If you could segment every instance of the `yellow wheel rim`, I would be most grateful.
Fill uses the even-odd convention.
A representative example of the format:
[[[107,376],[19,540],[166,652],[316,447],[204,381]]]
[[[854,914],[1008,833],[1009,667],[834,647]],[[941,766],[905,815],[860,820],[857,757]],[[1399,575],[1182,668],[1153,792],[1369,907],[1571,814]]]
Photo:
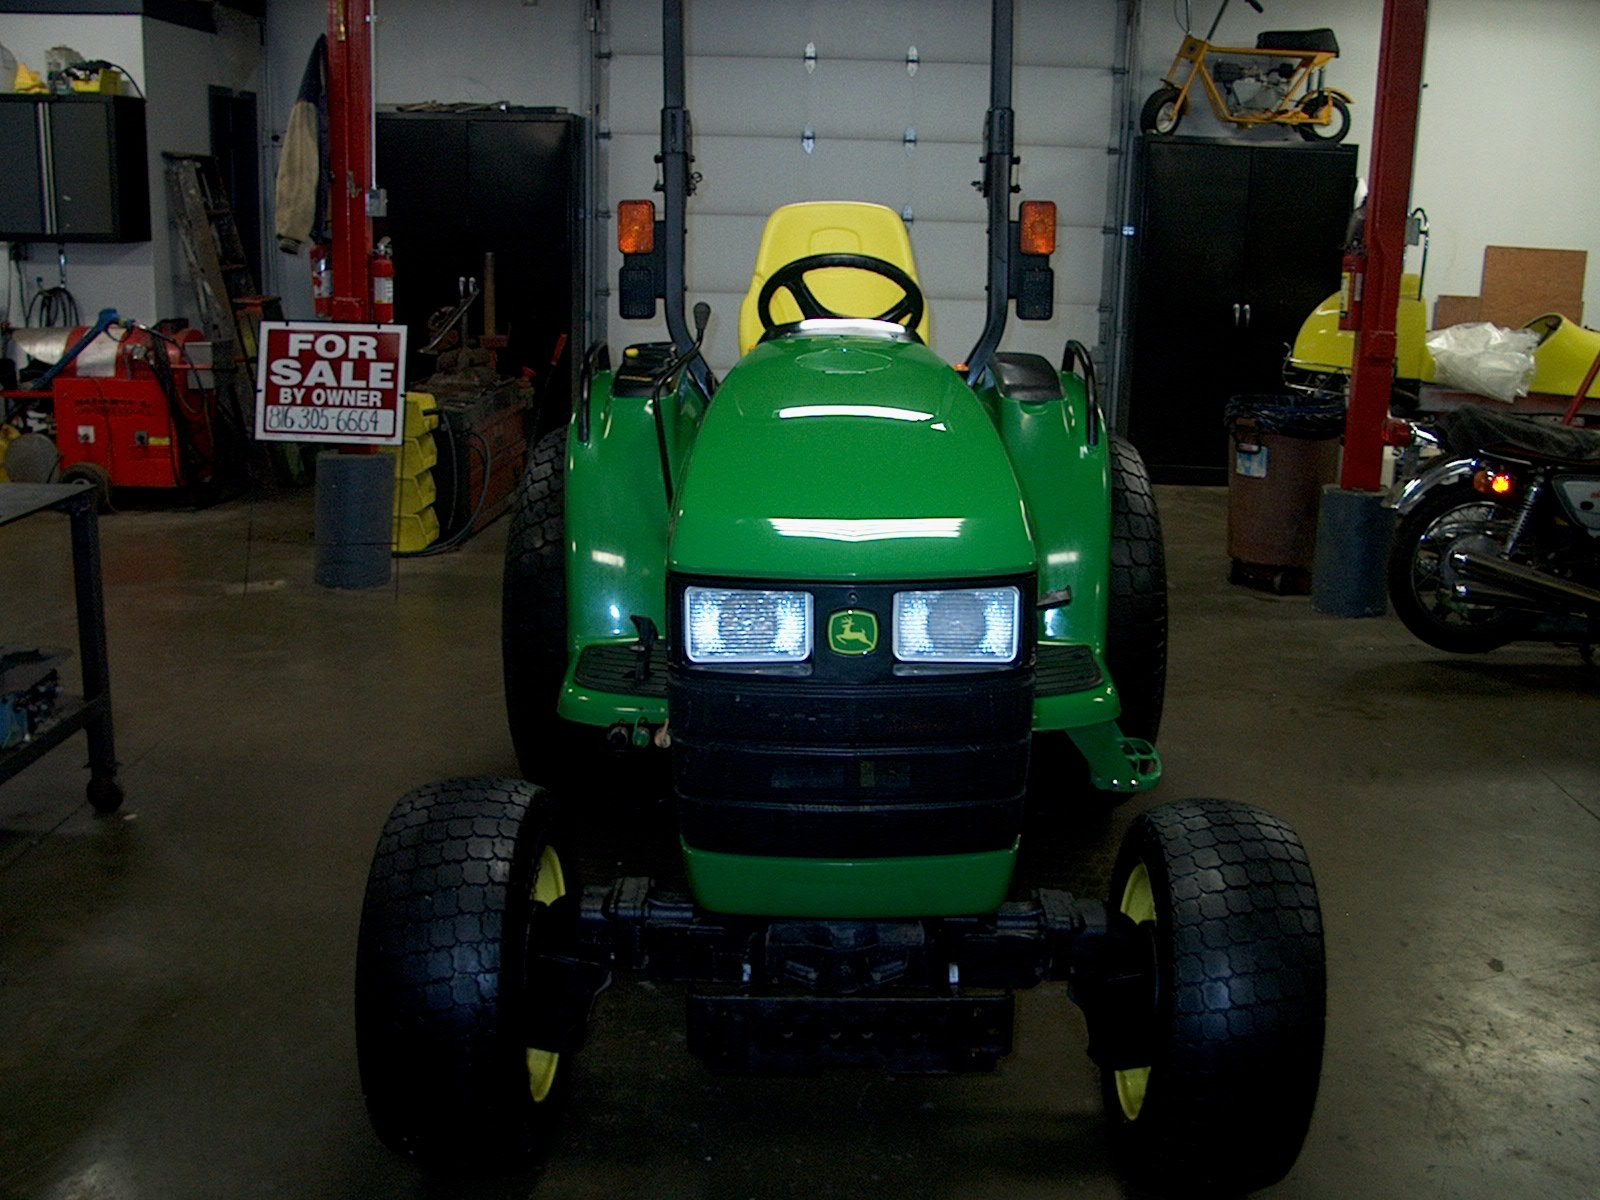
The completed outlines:
[[[1145,865],[1141,862],[1135,865],[1125,884],[1120,904],[1120,912],[1136,924],[1154,923],[1156,918],[1154,894]],[[1142,1110],[1149,1085],[1150,1067],[1146,1066],[1115,1071],[1115,1085],[1121,1109],[1125,1118],[1130,1121],[1137,1120]]]
[[[527,1047],[525,1052],[531,1097],[535,1103],[543,1102],[550,1094],[558,1073],[560,1053]],[[546,847],[541,855],[532,892],[533,903],[548,905],[566,894],[566,884],[559,859],[552,847]]]

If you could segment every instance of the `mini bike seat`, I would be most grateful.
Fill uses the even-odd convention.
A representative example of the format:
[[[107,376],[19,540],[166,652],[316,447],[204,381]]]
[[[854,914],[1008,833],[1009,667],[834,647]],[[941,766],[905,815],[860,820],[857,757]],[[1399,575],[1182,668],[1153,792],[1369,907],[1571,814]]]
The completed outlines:
[[[1329,27],[1296,31],[1270,31],[1259,34],[1256,40],[1256,49],[1290,52],[1298,54],[1325,53],[1338,56],[1339,48],[1334,32]]]

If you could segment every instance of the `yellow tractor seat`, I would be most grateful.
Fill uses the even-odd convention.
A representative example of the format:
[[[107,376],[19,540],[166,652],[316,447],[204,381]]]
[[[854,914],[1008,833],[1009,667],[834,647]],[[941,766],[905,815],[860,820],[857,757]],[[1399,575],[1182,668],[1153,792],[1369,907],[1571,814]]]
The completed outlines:
[[[900,268],[920,285],[905,224],[897,213],[885,206],[859,202],[805,202],[778,207],[768,219],[759,248],[753,279],[740,311],[740,354],[748,353],[764,332],[757,313],[757,299],[767,279],[779,268],[804,257],[827,253],[856,253],[882,259]],[[850,317],[876,317],[900,300],[900,288],[885,278],[850,268],[823,268],[809,274],[805,280],[821,305],[834,312]],[[801,312],[786,289],[775,294],[771,306],[773,319],[780,324],[801,320]],[[916,331],[925,343],[931,338],[931,320],[926,308]]]

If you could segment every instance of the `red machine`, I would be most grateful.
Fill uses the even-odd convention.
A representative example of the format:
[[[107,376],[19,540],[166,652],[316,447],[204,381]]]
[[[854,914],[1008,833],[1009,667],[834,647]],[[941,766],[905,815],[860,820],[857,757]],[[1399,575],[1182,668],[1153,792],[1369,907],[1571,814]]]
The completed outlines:
[[[185,329],[167,335],[118,328],[97,338],[58,374],[46,391],[7,393],[11,399],[48,399],[53,407],[60,476],[88,478],[105,488],[198,489],[217,481],[217,398],[211,368],[211,347],[197,330]],[[88,326],[65,331],[65,346],[73,346],[89,332]]]

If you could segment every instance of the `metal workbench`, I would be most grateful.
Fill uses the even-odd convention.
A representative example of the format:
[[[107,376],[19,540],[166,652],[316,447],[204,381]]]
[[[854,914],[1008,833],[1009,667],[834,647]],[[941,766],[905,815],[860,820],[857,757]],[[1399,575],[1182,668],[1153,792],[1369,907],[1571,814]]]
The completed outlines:
[[[69,517],[80,659],[82,671],[82,696],[65,698],[50,717],[25,743],[0,751],[0,785],[81,730],[87,731],[90,777],[86,792],[89,802],[98,812],[111,813],[123,802],[123,791],[117,779],[103,599],[95,487],[85,485],[0,483],[0,527],[46,511],[66,512]]]

